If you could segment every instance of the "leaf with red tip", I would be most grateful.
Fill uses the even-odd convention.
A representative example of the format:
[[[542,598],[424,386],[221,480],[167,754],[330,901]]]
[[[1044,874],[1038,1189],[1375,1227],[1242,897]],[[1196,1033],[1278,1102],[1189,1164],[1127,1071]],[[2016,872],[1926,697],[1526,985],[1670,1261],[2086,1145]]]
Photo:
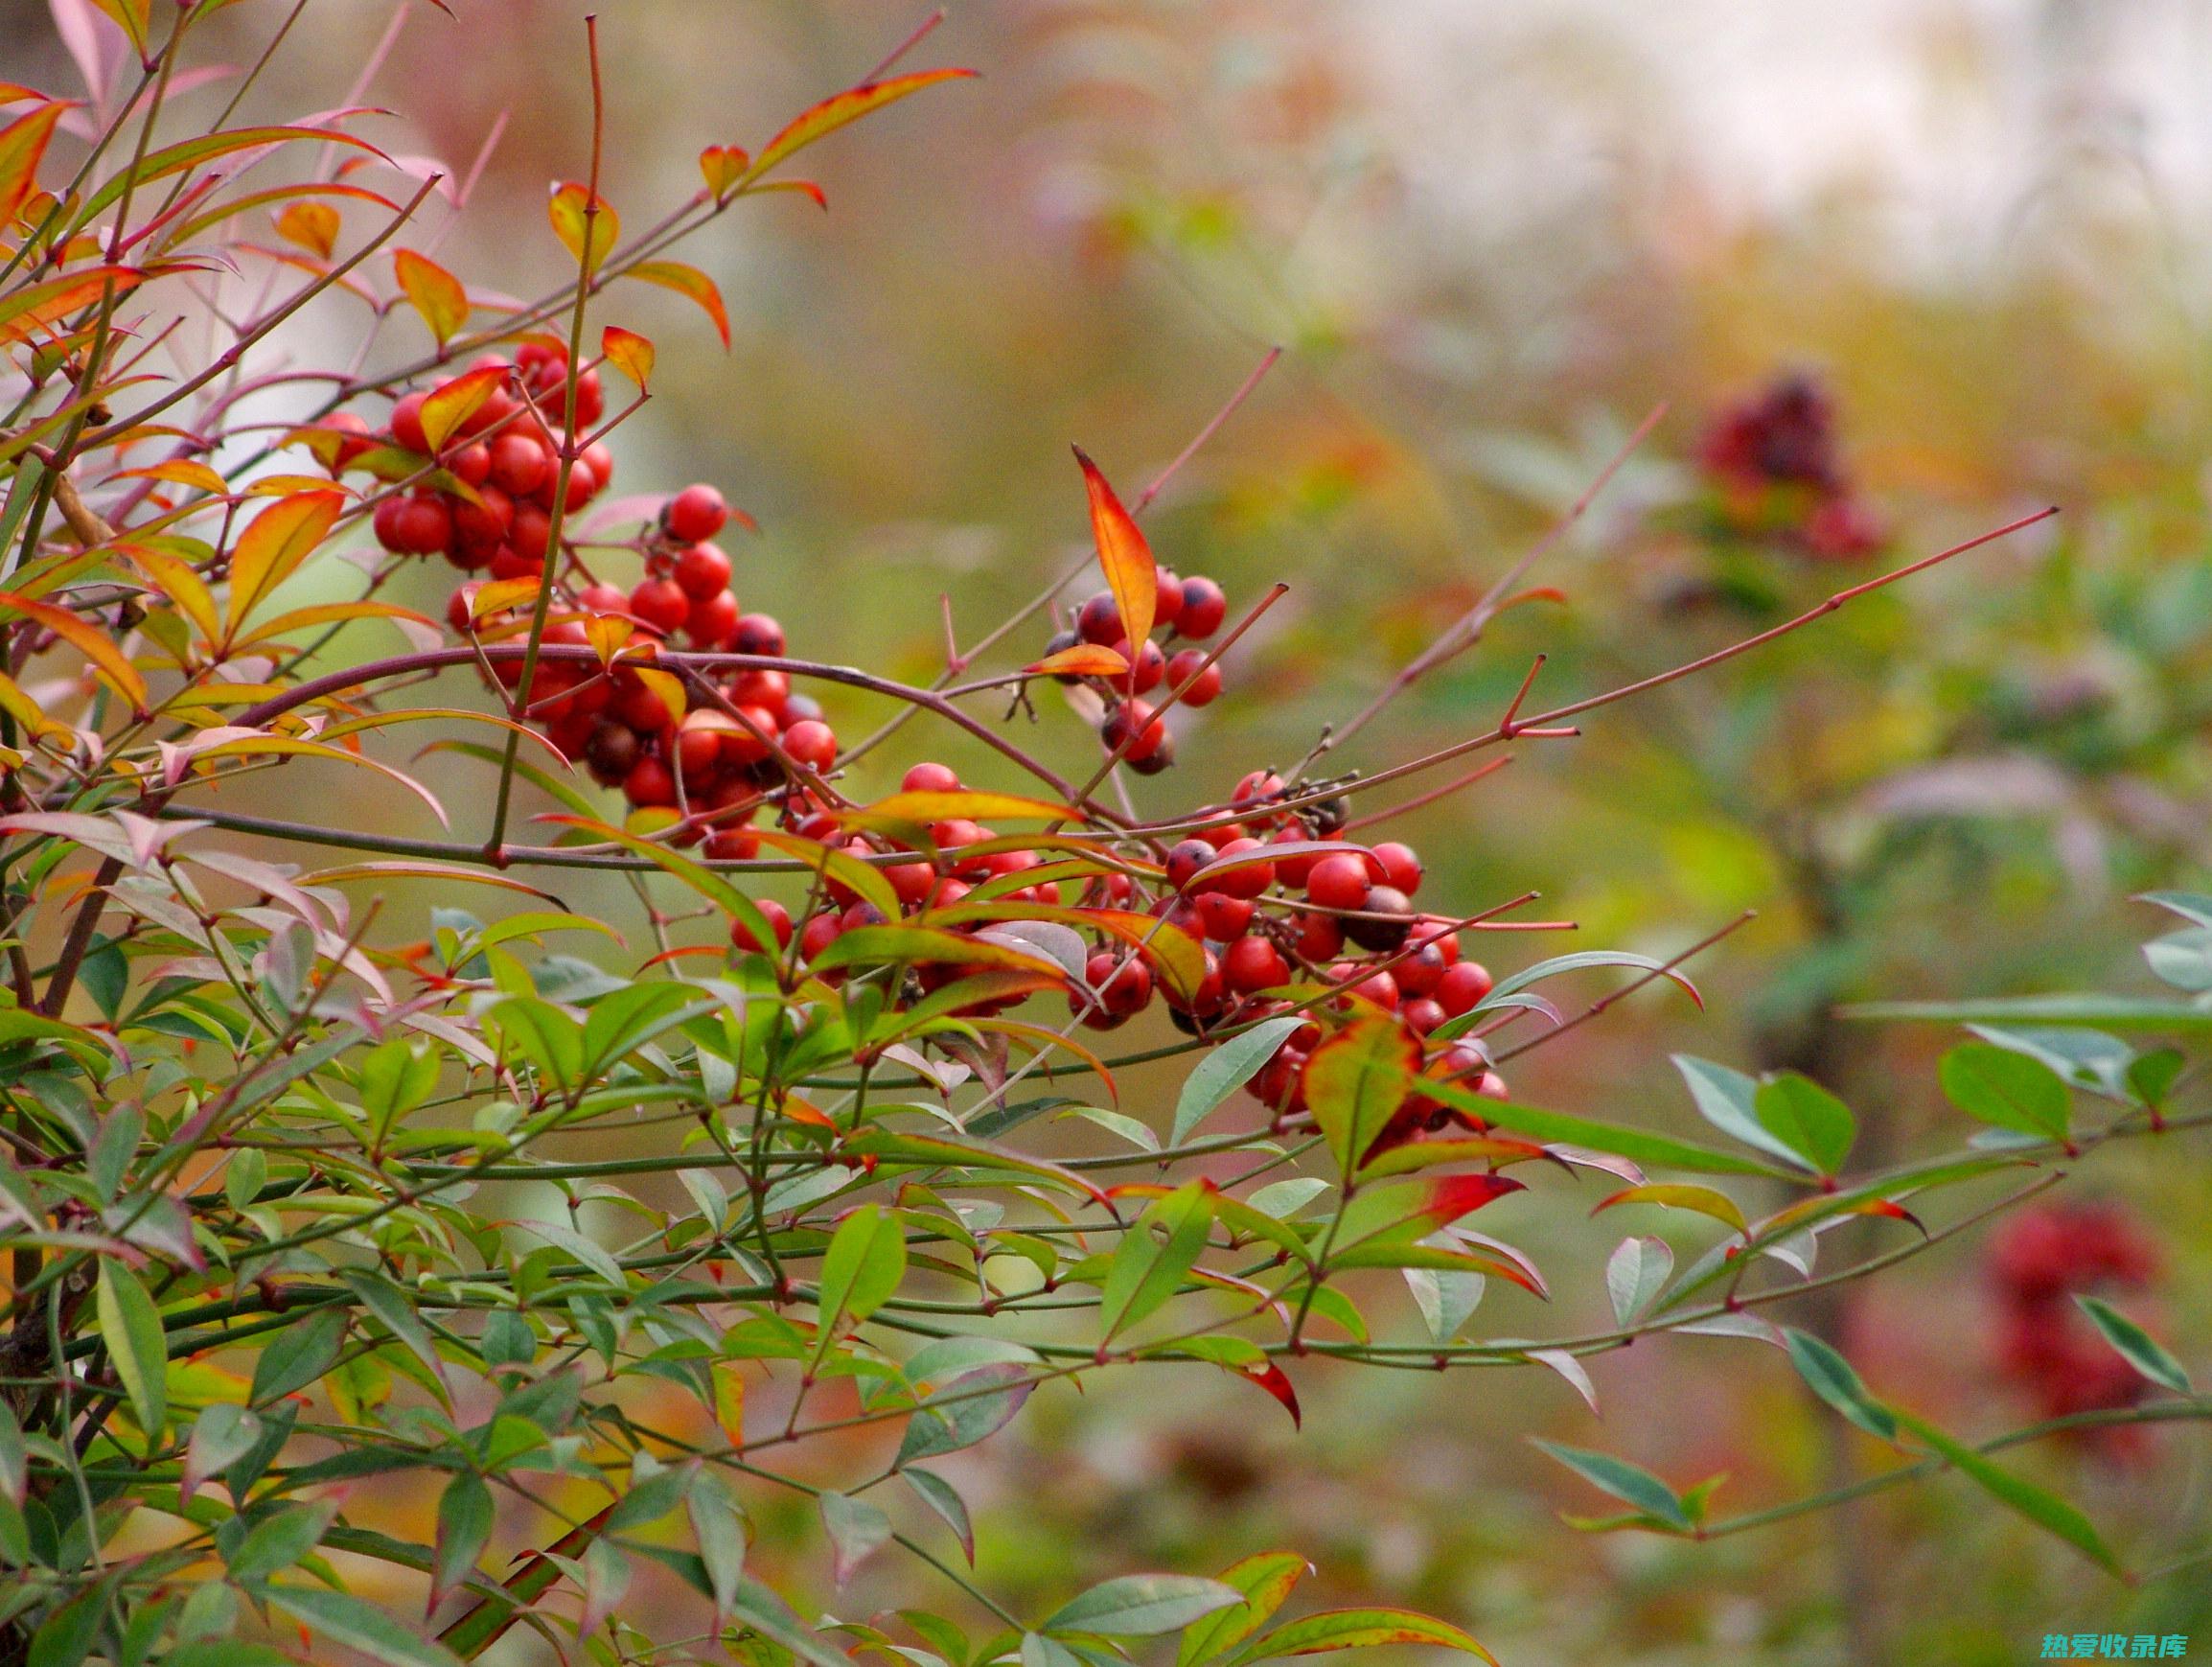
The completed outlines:
[[[1351,1174],[1403,1102],[1420,1064],[1419,1043],[1391,1014],[1371,1013],[1345,1027],[1315,1049],[1304,1070],[1304,1092],[1313,1116],[1343,1173]]]
[[[1125,635],[1134,649],[1148,637],[1156,617],[1157,568],[1145,539],[1105,478],[1079,447],[1074,452],[1085,477],[1093,527],[1100,565],[1119,614]]]
[[[1732,1198],[1714,1188],[1686,1183],[1658,1183],[1625,1189],[1605,1198],[1593,1208],[1592,1215],[1615,1206],[1639,1203],[1690,1210],[1718,1219],[1748,1239],[1749,1229],[1740,1208]]]
[[[1026,674],[1037,675],[1113,678],[1125,676],[1130,668],[1126,658],[1112,648],[1094,644],[1080,643],[1049,655],[1023,668]]]
[[[619,218],[604,197],[596,197],[585,185],[569,182],[555,186],[548,200],[549,220],[564,245],[585,270],[595,272],[619,240]]]
[[[273,218],[274,228],[280,236],[326,260],[332,255],[342,223],[337,211],[327,203],[311,199],[291,203]]]
[[[120,295],[138,286],[150,274],[136,267],[112,265],[89,268],[23,287],[0,300],[0,347],[26,338],[37,330],[99,302],[105,293]]]
[[[468,372],[439,386],[426,396],[420,410],[420,422],[433,451],[442,451],[448,443],[483,405],[509,374],[503,365],[487,365]]]
[[[275,589],[290,576],[326,538],[346,504],[346,495],[334,489],[294,494],[281,498],[259,513],[237,539],[230,555],[231,614],[232,633]]]
[[[883,106],[937,82],[976,76],[976,71],[959,68],[947,68],[908,74],[852,87],[810,107],[790,123],[767,144],[743,176],[746,181],[756,179],[806,146]]]
[[[709,193],[718,202],[744,177],[749,159],[742,148],[734,146],[710,145],[702,150],[699,156],[699,167]]]
[[[1284,1406],[1293,1420],[1294,1427],[1302,1427],[1302,1409],[1294,1387],[1284,1371],[1271,1360],[1262,1365],[1243,1369],[1240,1375],[1263,1389]]]
[[[1473,1638],[1456,1627],[1411,1610],[1389,1609],[1326,1610],[1300,1617],[1258,1638],[1230,1659],[1224,1667],[1235,1667],[1282,1656],[1401,1644],[1447,1648],[1471,1655],[1496,1667],[1496,1657]]]
[[[403,247],[394,252],[395,274],[403,293],[429,328],[441,349],[465,326],[472,309],[463,285],[452,274],[428,258]],[[299,204],[295,209],[320,205]]]
[[[603,330],[602,352],[609,362],[613,363],[642,393],[648,387],[656,360],[655,346],[648,337],[618,326],[610,325]]]
[[[36,188],[37,170],[57,123],[69,106],[55,101],[44,104],[0,129],[0,227],[12,224],[18,210]]]
[[[731,345],[731,333],[726,310],[719,289],[705,273],[686,264],[673,261],[648,261],[630,267],[624,275],[645,281],[674,291],[693,301],[705,312],[714,325],[726,352]]]
[[[19,594],[0,590],[0,610],[11,610],[37,622],[80,651],[131,704],[133,710],[142,714],[148,710],[149,690],[141,675],[104,632],[98,630],[72,612]]]

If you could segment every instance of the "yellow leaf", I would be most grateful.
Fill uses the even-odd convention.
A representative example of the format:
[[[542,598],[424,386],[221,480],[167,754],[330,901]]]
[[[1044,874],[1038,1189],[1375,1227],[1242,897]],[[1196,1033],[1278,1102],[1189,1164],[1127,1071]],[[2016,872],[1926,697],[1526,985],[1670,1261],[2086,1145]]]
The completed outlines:
[[[595,197],[583,185],[572,182],[556,186],[548,202],[550,222],[565,247],[586,271],[596,271],[619,238],[619,218],[604,198]]]
[[[583,624],[588,640],[596,653],[603,666],[611,665],[618,652],[630,642],[636,629],[634,622],[627,617],[613,614],[596,614],[584,617]],[[678,707],[677,714],[680,716],[681,708]]]
[[[403,619],[434,631],[438,625],[424,614],[395,604],[371,600],[317,604],[292,610],[261,626],[236,644],[242,649],[294,631],[362,618]]]
[[[1149,636],[1156,615],[1157,585],[1156,566],[1143,536],[1104,477],[1079,448],[1075,454],[1085,476],[1094,531],[1101,567],[1118,607],[1124,633],[1134,650]]]
[[[434,452],[443,451],[450,438],[477,412],[509,374],[504,366],[489,365],[471,371],[439,386],[426,398],[420,413],[423,429]]]
[[[441,348],[466,325],[472,308],[460,280],[427,258],[405,248],[394,251],[395,271],[403,291],[428,326]]]
[[[123,544],[117,548],[145,574],[197,629],[211,644],[221,637],[221,621],[219,609],[205,582],[192,567],[172,554],[149,545]]]
[[[635,667],[635,673],[643,683],[658,697],[672,724],[680,722],[686,710],[686,700],[682,681],[675,675],[662,670]]]
[[[470,612],[472,621],[478,621],[511,607],[534,604],[541,582],[533,576],[493,581],[482,584],[472,595]]]
[[[76,738],[75,731],[66,726],[49,718],[20,686],[4,673],[0,673],[0,708],[35,736],[54,738],[72,745]]]
[[[274,226],[281,237],[326,259],[332,255],[341,223],[337,211],[327,203],[315,199],[291,203],[274,218]]]
[[[1114,649],[1095,644],[1078,643],[1025,667],[1027,674],[1073,677],[1118,677],[1125,675],[1130,669],[1126,658]]]
[[[51,102],[18,119],[0,131],[0,228],[9,225],[36,188],[36,172],[56,124],[69,106],[61,102]]]
[[[683,263],[672,261],[648,261],[632,267],[625,275],[645,281],[675,291],[693,301],[708,313],[726,350],[730,346],[731,335],[726,307],[717,286],[703,272]]]
[[[933,84],[955,79],[974,77],[975,70],[949,68],[913,73],[855,86],[809,107],[772,139],[744,175],[747,180],[758,177],[807,145],[876,109]]]
[[[275,588],[291,575],[328,534],[347,501],[343,494],[328,487],[285,497],[262,511],[239,537],[230,557],[231,616],[234,625],[243,621]]]
[[[733,1447],[742,1447],[744,1440],[744,1411],[745,1386],[737,1365],[729,1362],[717,1362],[712,1368],[715,1396],[715,1412],[717,1423]]]
[[[202,462],[187,459],[171,461],[156,465],[120,471],[109,478],[151,478],[188,487],[219,497],[228,495],[228,483],[211,468]]]
[[[642,393],[649,384],[656,359],[655,346],[646,336],[611,324],[602,333],[602,352],[605,358],[618,368]]]
[[[281,497],[302,492],[337,492],[352,497],[352,489],[321,476],[306,475],[277,475],[258,477],[244,488],[244,497]]]
[[[1667,1183],[1632,1187],[1614,1193],[1595,1207],[1593,1213],[1622,1204],[1642,1203],[1691,1210],[1721,1221],[1748,1239],[1748,1226],[1740,1207],[1726,1194],[1711,1187],[1686,1183]]]
[[[105,634],[69,611],[12,592],[0,590],[0,607],[12,609],[48,628],[78,650],[131,703],[134,712],[144,716],[148,709],[148,690],[141,675]]]

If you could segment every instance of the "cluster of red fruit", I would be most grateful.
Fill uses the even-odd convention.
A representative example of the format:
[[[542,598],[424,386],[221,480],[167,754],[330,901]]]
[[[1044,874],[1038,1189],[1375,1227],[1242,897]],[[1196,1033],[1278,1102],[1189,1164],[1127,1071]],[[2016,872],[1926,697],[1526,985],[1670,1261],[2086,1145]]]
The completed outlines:
[[[1201,708],[1222,693],[1221,666],[1202,649],[1191,645],[1168,652],[1177,639],[1192,644],[1212,637],[1225,622],[1228,601],[1219,584],[1204,576],[1182,577],[1164,570],[1158,573],[1153,632],[1141,644],[1131,645],[1117,599],[1105,590],[1091,596],[1077,609],[1071,625],[1053,636],[1046,647],[1048,659],[1088,643],[1118,655],[1126,669],[1102,675],[1056,674],[1063,683],[1089,683],[1105,704],[1100,734],[1102,746],[1141,774],[1151,775],[1166,769],[1174,760],[1174,739],[1156,708],[1159,691],[1177,692],[1180,705]]]
[[[1191,1034],[1291,1012],[1320,985],[1335,1011],[1392,1014],[1417,1047],[1442,1026],[1472,1011],[1493,987],[1486,968],[1464,958],[1454,921],[1421,913],[1413,901],[1424,875],[1417,852],[1397,841],[1363,847],[1344,842],[1344,802],[1333,798],[1274,809],[1296,797],[1279,776],[1256,771],[1238,783],[1230,805],[1195,818],[1211,824],[1167,850],[1153,913],[1202,944],[1204,976],[1193,991],[1163,990],[1173,1023]],[[1088,974],[1097,1001],[1071,991],[1070,1004],[1094,1028],[1112,1028],[1145,1007],[1154,983],[1146,970],[1110,947],[1094,955]],[[1251,1081],[1252,1092],[1285,1121],[1305,1113],[1304,1069],[1325,1031],[1317,1020],[1295,1029]],[[1455,1039],[1431,1048],[1430,1072],[1500,1100],[1507,1092],[1478,1042]],[[1417,1092],[1406,1100],[1380,1143],[1387,1146],[1466,1119]]]
[[[399,399],[382,434],[347,413],[327,420],[343,436],[333,462],[340,472],[383,446],[437,466],[426,484],[380,502],[372,523],[380,543],[396,553],[443,556],[472,577],[452,593],[447,619],[456,634],[494,642],[526,632],[531,603],[480,607],[485,583],[545,579],[554,493],[559,489],[562,443],[546,417],[568,409],[568,360],[558,344],[535,337],[521,343],[513,360],[488,356],[444,384]],[[759,845],[746,825],[767,798],[834,765],[839,745],[817,702],[792,689],[787,673],[771,667],[735,668],[707,682],[709,700],[677,715],[635,662],[601,668],[556,658],[540,663],[533,680],[529,716],[560,750],[640,808],[679,808],[691,819],[677,837],[719,858],[750,858]],[[770,614],[743,613],[731,585],[732,560],[714,541],[733,513],[715,487],[697,483],[670,498],[640,547],[645,573],[628,591],[592,577],[571,551],[555,564],[555,590],[542,641],[555,646],[588,644],[594,619],[618,619],[651,640],[680,638],[689,648],[774,658],[786,652],[783,627]],[[604,445],[592,442],[568,461],[566,513],[588,503],[611,478],[612,461]],[[429,402],[457,393],[465,378],[478,378],[463,414],[438,445],[424,425]],[[579,433],[600,417],[604,400],[597,370],[588,365],[575,378],[573,419]],[[519,681],[521,661],[510,657],[493,661],[494,672],[511,688]]]
[[[1794,373],[1781,376],[1763,389],[1725,406],[1710,422],[1700,441],[1697,460],[1717,496],[1717,513],[1730,533],[1778,540],[1819,559],[1851,561],[1878,549],[1885,536],[1878,518],[1855,496],[1837,451],[1833,401],[1809,376]]]
[[[2099,1335],[2072,1300],[2073,1294],[2105,1286],[2142,1287],[2150,1283],[2158,1265],[2154,1247],[2122,1211],[2110,1205],[2045,1206],[2024,1210],[2008,1221],[1993,1239],[1988,1267],[2001,1307],[1997,1359],[2004,1377],[2024,1391],[2047,1417],[2130,1405],[2145,1393],[2147,1382]]]

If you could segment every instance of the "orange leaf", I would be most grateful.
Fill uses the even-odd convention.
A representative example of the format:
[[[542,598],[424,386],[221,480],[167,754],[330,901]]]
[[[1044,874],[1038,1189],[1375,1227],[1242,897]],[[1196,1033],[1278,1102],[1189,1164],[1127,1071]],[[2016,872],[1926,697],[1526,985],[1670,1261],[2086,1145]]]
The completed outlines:
[[[0,591],[0,607],[11,609],[41,624],[83,654],[131,703],[135,711],[143,715],[148,709],[148,691],[142,677],[105,634],[65,609],[9,591]]]
[[[234,631],[277,586],[291,575],[327,535],[347,502],[343,493],[328,489],[288,495],[262,511],[239,537],[230,556],[231,616]]]
[[[706,312],[716,328],[726,350],[730,346],[731,336],[726,311],[717,286],[703,272],[683,263],[669,261],[643,262],[630,269],[627,275],[671,289],[692,300]]]
[[[127,544],[118,547],[199,630],[211,644],[221,637],[219,614],[210,591],[198,573],[186,563],[167,551],[149,545]]]
[[[15,215],[36,188],[36,173],[55,126],[68,106],[59,103],[49,103],[20,118],[0,131],[0,227],[12,223]]]
[[[325,202],[307,200],[291,203],[274,218],[274,226],[280,236],[326,259],[332,255],[341,223],[337,211]]]
[[[541,583],[536,576],[485,582],[472,593],[469,613],[472,621],[479,621],[509,607],[534,603]]]
[[[403,292],[430,329],[441,349],[466,324],[472,309],[462,283],[428,258],[404,248],[394,251],[395,272]],[[301,204],[301,208],[323,205]]]
[[[948,80],[974,77],[975,70],[950,68],[913,73],[852,87],[808,108],[777,133],[762,150],[745,176],[749,180],[758,177],[804,147],[880,107],[926,87]]]
[[[550,222],[565,247],[586,270],[596,271],[619,238],[619,218],[603,197],[596,197],[583,185],[572,182],[556,186],[548,202]]]
[[[1116,650],[1098,644],[1079,643],[1050,655],[1024,668],[1027,674],[1079,677],[1121,677],[1129,671],[1128,660]]]
[[[192,459],[177,459],[155,465],[120,471],[110,478],[150,478],[185,486],[219,497],[227,495],[229,488],[223,478],[206,464]]]
[[[434,451],[443,451],[449,440],[476,413],[509,373],[502,365],[487,365],[468,372],[438,387],[426,398],[420,413],[424,432]]]
[[[719,202],[744,175],[749,162],[748,154],[742,148],[734,146],[708,146],[700,152],[699,166],[709,192]]]
[[[604,328],[602,338],[602,352],[607,360],[615,365],[642,392],[647,388],[657,359],[653,342],[642,335],[612,325]]]
[[[103,266],[27,286],[0,300],[0,346],[24,338],[39,328],[97,302],[109,290],[118,295],[137,286],[148,274],[138,268],[121,266]]]
[[[1157,568],[1142,534],[1092,460],[1078,447],[1074,451],[1085,477],[1095,542],[1102,569],[1120,614],[1125,636],[1133,648],[1141,644],[1150,633],[1156,614]]]

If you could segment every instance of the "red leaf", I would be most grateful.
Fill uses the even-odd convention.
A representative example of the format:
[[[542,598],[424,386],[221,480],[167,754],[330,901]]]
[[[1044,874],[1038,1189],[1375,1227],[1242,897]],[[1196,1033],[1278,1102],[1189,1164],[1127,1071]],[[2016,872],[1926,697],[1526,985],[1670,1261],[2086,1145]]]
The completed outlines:
[[[1294,1387],[1287,1376],[1279,1365],[1270,1361],[1262,1365],[1242,1370],[1239,1375],[1267,1392],[1285,1407],[1294,1422],[1294,1427],[1302,1427],[1302,1422],[1301,1405]]]
[[[1085,476],[1093,526],[1101,567],[1118,607],[1127,639],[1134,649],[1149,636],[1156,615],[1157,569],[1145,540],[1103,475],[1079,447],[1074,452]]]

